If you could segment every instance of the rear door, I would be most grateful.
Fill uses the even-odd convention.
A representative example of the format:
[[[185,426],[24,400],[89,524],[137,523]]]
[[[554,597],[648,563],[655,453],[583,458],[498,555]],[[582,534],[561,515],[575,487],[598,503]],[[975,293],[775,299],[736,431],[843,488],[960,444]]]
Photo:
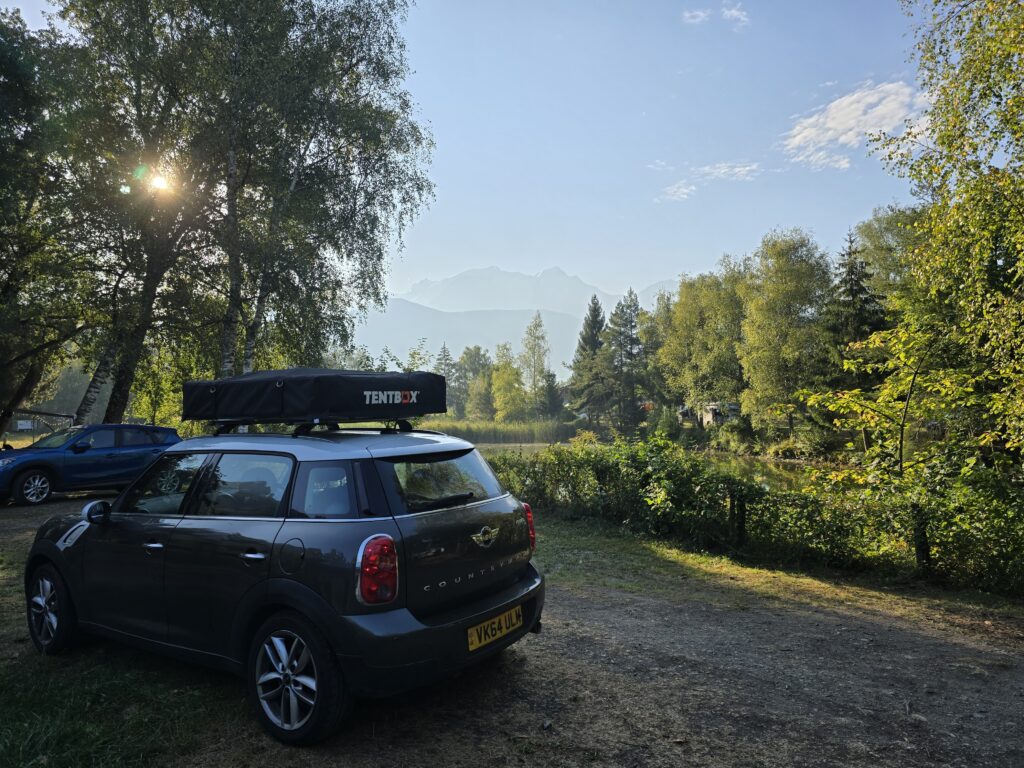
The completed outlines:
[[[477,451],[471,449],[456,452],[419,454],[414,456],[379,458],[375,462],[402,536],[404,579],[408,608],[416,615],[423,616],[503,588],[519,579],[531,556],[528,526],[522,505],[503,490],[487,463]]]
[[[112,479],[117,483],[129,483],[143,471],[164,449],[156,444],[156,432],[143,428],[130,427],[118,430],[119,443],[115,453],[115,473]]]
[[[210,653],[230,656],[229,639],[235,616],[240,604],[254,590],[265,589],[273,543],[285,517],[285,502],[295,463],[291,456],[255,452],[221,453],[204,474],[203,484],[179,525],[175,529],[166,553],[168,641],[173,644]]]

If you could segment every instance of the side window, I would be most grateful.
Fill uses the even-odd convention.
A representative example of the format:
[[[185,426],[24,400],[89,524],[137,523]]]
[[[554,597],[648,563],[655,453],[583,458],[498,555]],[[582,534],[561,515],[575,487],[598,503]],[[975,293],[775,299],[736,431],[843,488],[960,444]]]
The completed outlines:
[[[195,454],[163,454],[128,491],[118,507],[118,512],[152,514],[162,516],[173,516],[180,514],[183,501],[196,479],[199,471],[209,454],[203,453]]]
[[[99,429],[92,432],[77,442],[78,445],[86,445],[92,450],[106,449],[115,447],[116,439],[115,430],[109,429]]]
[[[357,509],[351,463],[343,461],[301,462],[292,499],[290,517],[310,519],[334,519],[354,517]]]
[[[201,516],[283,517],[282,501],[289,482],[293,461],[288,457],[260,454],[223,454],[215,466],[209,471],[195,514]]]
[[[153,433],[147,430],[139,429],[125,429],[121,431],[121,446],[128,447],[148,446],[154,444]]]

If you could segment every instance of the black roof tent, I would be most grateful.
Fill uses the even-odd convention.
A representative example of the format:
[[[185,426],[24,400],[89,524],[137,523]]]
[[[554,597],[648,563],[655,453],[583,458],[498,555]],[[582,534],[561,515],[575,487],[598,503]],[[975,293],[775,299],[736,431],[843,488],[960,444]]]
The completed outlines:
[[[357,421],[397,421],[429,414],[443,413],[447,411],[445,380],[443,376],[427,372],[372,372],[306,368],[265,371],[211,381],[188,381],[183,386],[183,419],[212,421],[224,424],[252,424],[263,423],[312,425]]]

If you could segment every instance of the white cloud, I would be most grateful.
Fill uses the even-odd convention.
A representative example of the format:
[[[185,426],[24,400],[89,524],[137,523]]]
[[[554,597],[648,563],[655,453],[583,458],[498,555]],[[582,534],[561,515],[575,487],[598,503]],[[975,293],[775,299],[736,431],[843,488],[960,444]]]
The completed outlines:
[[[656,160],[646,165],[647,168],[658,172],[674,170],[674,167],[657,158]]]
[[[743,181],[749,181],[761,174],[763,170],[759,162],[720,162],[709,165],[703,166],[697,170],[699,177],[708,180]]]
[[[734,6],[724,2],[721,9],[721,16],[725,21],[735,22],[735,28],[743,27],[750,23],[749,13],[742,9],[741,3],[736,3]]]
[[[850,93],[840,97],[799,119],[785,137],[784,147],[791,159],[816,169],[833,168],[844,170],[851,166],[850,150],[864,145],[867,134],[897,129],[916,114],[924,105],[923,97],[910,85],[901,81],[875,85],[870,82]]]
[[[663,189],[662,196],[657,200],[684,201],[687,199],[696,191],[696,187],[685,180],[682,180]]]
[[[682,13],[682,21],[687,24],[693,24],[691,25],[701,24],[709,20],[711,14],[711,9],[693,9],[691,10],[684,10]]]

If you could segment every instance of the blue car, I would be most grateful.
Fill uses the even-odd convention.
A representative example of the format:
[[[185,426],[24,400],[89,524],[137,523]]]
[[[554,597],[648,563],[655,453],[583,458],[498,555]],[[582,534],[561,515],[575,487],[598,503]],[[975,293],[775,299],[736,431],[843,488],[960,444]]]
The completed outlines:
[[[56,491],[72,491],[102,489],[119,489],[125,487],[168,447],[181,441],[174,429],[142,425],[114,424],[99,424],[73,427],[57,431],[42,438],[26,448],[0,452],[0,500],[12,497],[19,503],[31,505],[42,504]]]

